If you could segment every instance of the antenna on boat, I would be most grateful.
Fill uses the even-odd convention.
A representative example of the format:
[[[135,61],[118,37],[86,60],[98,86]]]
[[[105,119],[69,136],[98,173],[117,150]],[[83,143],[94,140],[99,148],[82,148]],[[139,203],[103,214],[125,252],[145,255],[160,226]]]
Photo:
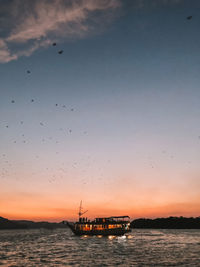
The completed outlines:
[[[83,213],[82,209],[83,211],[82,203],[82,199],[80,203],[79,211],[78,216],[79,214],[79,220],[80,218],[80,217],[88,211],[89,210],[84,211]]]

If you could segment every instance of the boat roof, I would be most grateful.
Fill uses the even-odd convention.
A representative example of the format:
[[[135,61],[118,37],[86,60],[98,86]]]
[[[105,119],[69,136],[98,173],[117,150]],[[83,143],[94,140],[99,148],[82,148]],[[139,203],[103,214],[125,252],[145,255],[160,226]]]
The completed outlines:
[[[126,215],[127,216],[116,216],[106,217],[96,218],[99,219],[111,219],[124,218],[129,218],[130,220],[130,217]]]

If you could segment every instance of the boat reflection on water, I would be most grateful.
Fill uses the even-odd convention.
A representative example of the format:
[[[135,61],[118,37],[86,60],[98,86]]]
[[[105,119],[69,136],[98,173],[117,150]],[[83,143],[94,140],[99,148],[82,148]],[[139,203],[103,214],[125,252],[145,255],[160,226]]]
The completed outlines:
[[[108,238],[109,240],[113,240],[116,236],[109,235]]]

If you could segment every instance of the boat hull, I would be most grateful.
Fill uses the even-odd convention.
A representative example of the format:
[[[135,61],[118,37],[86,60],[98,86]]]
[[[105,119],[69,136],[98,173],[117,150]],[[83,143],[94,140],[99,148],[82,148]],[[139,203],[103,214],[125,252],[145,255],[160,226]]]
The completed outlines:
[[[111,229],[95,230],[88,230],[86,231],[78,229],[75,229],[75,224],[71,223],[68,223],[69,228],[71,229],[74,234],[79,236],[84,235],[93,235],[100,236],[98,235],[104,236],[108,236],[112,235],[117,236],[121,236],[131,231],[130,229],[119,228]]]

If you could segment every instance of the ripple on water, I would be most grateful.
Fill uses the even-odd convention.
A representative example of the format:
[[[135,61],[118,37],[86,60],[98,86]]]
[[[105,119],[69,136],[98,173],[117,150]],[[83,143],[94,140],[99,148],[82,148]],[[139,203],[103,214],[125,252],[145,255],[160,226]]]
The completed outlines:
[[[199,252],[200,250],[200,230],[195,230],[134,230],[126,236],[120,237],[96,237],[88,236],[78,237],[73,235],[69,229],[46,230],[44,229],[36,229],[32,230],[0,231],[0,265],[7,266],[73,266],[160,266],[199,266],[200,258]]]

